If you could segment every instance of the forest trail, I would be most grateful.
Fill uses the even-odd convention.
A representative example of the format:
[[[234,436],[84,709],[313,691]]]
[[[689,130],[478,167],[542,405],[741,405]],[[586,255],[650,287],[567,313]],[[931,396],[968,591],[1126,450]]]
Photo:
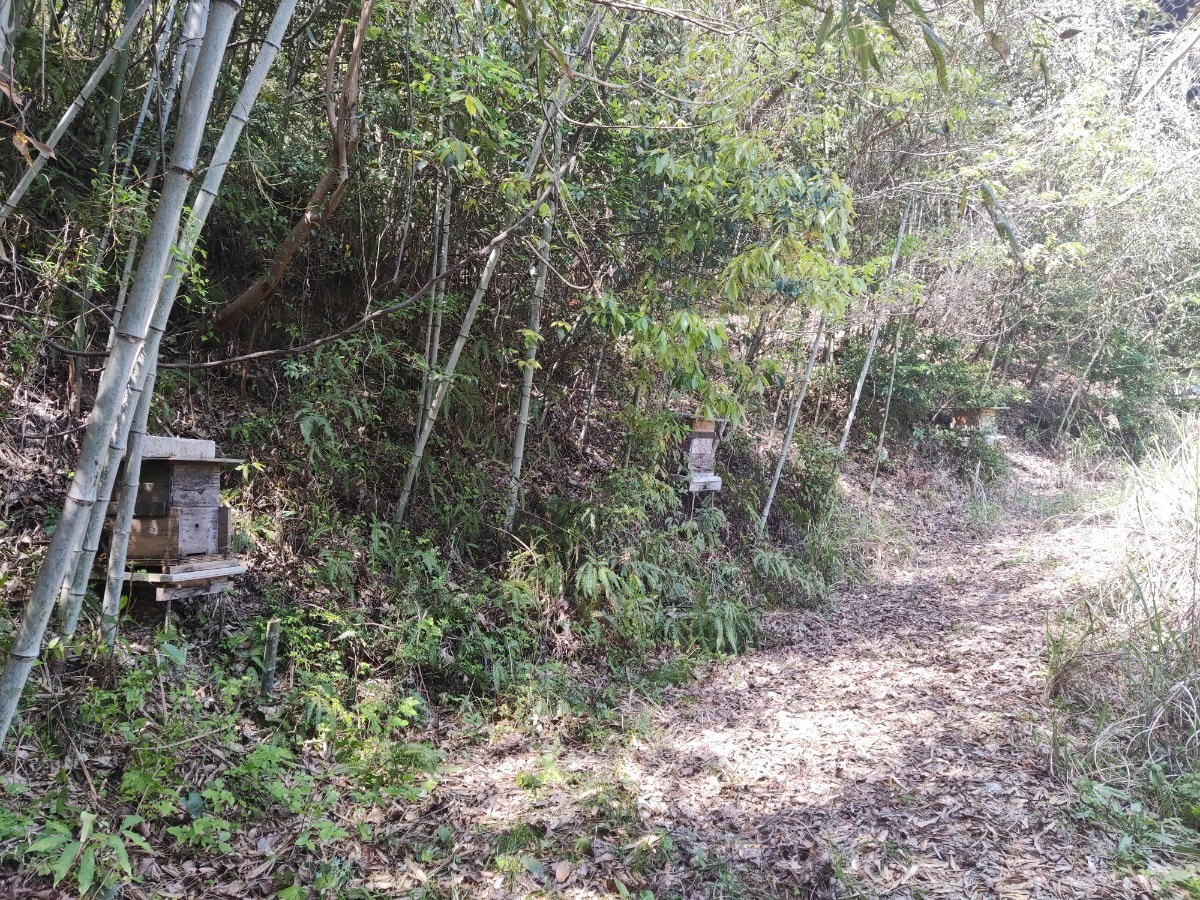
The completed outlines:
[[[460,896],[511,897],[532,895],[694,897],[1061,897],[1136,896],[1108,872],[1101,838],[1074,826],[1070,791],[1050,770],[1044,652],[1047,616],[1109,568],[1124,541],[1114,524],[1076,512],[1047,524],[1046,511],[1054,506],[1055,471],[1042,459],[1015,454],[1014,481],[1026,507],[1042,514],[1014,515],[984,536],[968,521],[962,502],[939,503],[931,487],[904,507],[913,553],[883,569],[876,581],[837,598],[831,613],[785,611],[768,617],[767,649],[705,668],[690,683],[665,690],[657,703],[631,698],[627,711],[637,736],[600,750],[508,736],[453,760],[460,770],[443,778],[413,829],[452,828],[455,851],[428,871],[412,861],[390,877],[435,883]]]

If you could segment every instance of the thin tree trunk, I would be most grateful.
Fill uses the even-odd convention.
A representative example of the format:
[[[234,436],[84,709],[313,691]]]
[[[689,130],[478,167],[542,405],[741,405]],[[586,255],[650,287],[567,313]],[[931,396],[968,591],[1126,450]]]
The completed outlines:
[[[198,152],[225,48],[237,9],[236,0],[221,0],[213,11],[190,91],[184,101],[171,161],[120,328],[101,377],[93,410],[61,515],[44,558],[36,584],[10,648],[8,661],[0,678],[0,746],[3,746],[28,676],[38,656],[45,631],[68,567],[84,536],[91,508],[97,502],[107,502],[109,498],[98,498],[96,493],[107,451],[127,399],[127,389],[145,345],[147,333],[168,267],[189,187],[194,175]]]
[[[588,427],[600,376],[605,354],[605,349],[603,346],[598,356],[592,381],[589,391],[582,424],[579,435],[578,444],[582,449]]]
[[[822,379],[818,390],[818,399],[812,422],[813,428],[817,429],[819,426],[820,415],[823,404],[825,391],[825,379]],[[828,334],[826,341],[825,356],[825,364],[827,368],[832,361],[836,336],[835,332],[831,329]]]
[[[14,63],[13,53],[16,34],[20,25],[20,12],[18,0],[0,0],[0,77],[15,95],[13,76]]]
[[[345,35],[345,20],[340,26],[329,53],[326,69],[327,114],[332,142],[328,169],[315,189],[303,217],[294,226],[279,248],[265,275],[217,312],[213,319],[213,328],[224,333],[256,310],[276,292],[297,253],[336,211],[350,182],[349,165],[358,143],[359,131],[358,111],[363,47],[376,0],[363,0],[340,90],[335,90],[338,61]]]
[[[1090,359],[1086,368],[1069,400],[1055,439],[1056,443],[1060,442],[1072,423],[1076,405],[1090,385],[1090,374],[1107,341],[1110,332],[1106,331],[1099,341]]]
[[[102,604],[102,631],[105,643],[110,649],[115,644],[119,619],[120,602],[128,545],[140,476],[143,446],[156,378],[158,346],[167,326],[173,304],[182,283],[186,261],[190,260],[243,130],[268,74],[276,58],[298,0],[281,0],[258,55],[247,77],[215,149],[204,179],[181,236],[178,247],[152,322],[147,357],[152,360],[139,394],[130,433],[122,483],[109,551],[105,592]]]
[[[882,311],[877,314],[863,367],[855,389],[842,437],[838,447],[839,452],[844,452],[848,442],[849,437],[855,418],[863,387],[871,365],[884,315]]]
[[[446,285],[444,277],[449,265],[449,247],[451,236],[451,212],[453,200],[453,189],[448,172],[440,226],[439,251],[436,276],[440,279],[432,292],[432,318],[430,324],[430,337],[427,351],[428,371],[426,389],[420,419],[422,428],[429,414],[433,399],[434,391],[432,376],[439,362],[442,325],[446,293]]]
[[[845,451],[865,381],[871,365],[881,325],[886,315],[881,310],[876,318],[866,358],[852,400],[843,435],[839,444],[839,452]],[[894,274],[898,263],[903,239],[915,198],[910,196],[901,215],[896,242],[887,273],[889,278]]]
[[[808,389],[817,356],[818,356],[825,324],[824,313],[820,318],[806,367],[803,380],[790,412],[775,470],[759,521],[759,532],[764,534],[770,512],[787,459],[791,442],[802,404]]]
[[[526,339],[527,343],[510,476],[509,495],[503,530],[511,533],[519,501],[525,446],[538,348],[541,337],[541,318],[549,265],[550,246],[553,230],[557,201],[556,193],[547,204],[549,208],[542,224],[539,259],[537,264],[534,289],[530,304],[529,319],[529,335]],[[552,167],[557,171],[561,155],[561,131],[555,127]],[[546,115],[553,123],[557,118],[557,101],[552,101]]]
[[[408,141],[408,160],[405,196],[405,210],[400,241],[396,254],[396,265],[390,282],[395,285],[399,280],[412,224],[416,166],[414,142],[415,119],[413,105],[411,32],[412,28],[413,4],[409,3],[405,9],[405,56]],[[378,256],[379,250],[377,243],[376,280],[378,276]]]
[[[128,45],[137,26],[150,4],[150,0],[141,0],[129,18],[128,22],[116,41],[106,54],[99,65],[61,118],[45,145],[50,152],[39,152],[31,165],[27,167],[22,177],[0,210],[0,226],[4,223],[47,163],[57,145],[100,82],[116,60],[121,51]]]
[[[902,323],[897,326],[896,342],[893,351],[893,356],[888,388],[886,396],[884,415],[876,448],[873,470],[869,488],[868,503],[872,500],[880,465],[880,460],[884,445],[884,441],[889,418],[899,357],[902,347],[903,328]]]
[[[428,403],[428,397],[433,370],[432,355],[434,324],[438,293],[442,283],[438,281],[430,292],[426,320],[424,348],[423,352],[424,368],[418,400],[414,441],[418,438],[423,427]],[[443,225],[443,204],[445,197],[443,188],[439,187],[435,207],[435,240],[429,268],[429,277],[431,281],[438,278],[441,274],[440,265],[442,243],[444,234]]]
[[[1168,60],[1161,68],[1154,78],[1145,86],[1134,101],[1135,106],[1140,104],[1157,86],[1180,60],[1184,58],[1200,41],[1200,29],[1198,29]]]

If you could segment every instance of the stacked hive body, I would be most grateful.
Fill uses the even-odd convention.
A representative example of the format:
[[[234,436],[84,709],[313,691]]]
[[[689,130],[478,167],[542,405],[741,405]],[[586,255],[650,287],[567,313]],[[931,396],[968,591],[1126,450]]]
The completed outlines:
[[[684,449],[687,456],[688,476],[688,491],[694,493],[721,491],[722,479],[714,473],[716,451],[719,440],[716,422],[696,415],[690,417],[691,432],[685,441]]]
[[[985,443],[990,445],[996,443],[1000,438],[997,419],[998,412],[1007,407],[969,407],[954,410],[951,417],[951,427],[956,430],[972,431],[977,432],[981,435]]]
[[[139,486],[127,554],[128,561],[127,582],[149,584],[160,601],[217,593],[232,587],[232,578],[246,571],[229,552],[230,533],[230,511],[220,501],[220,476],[223,467],[242,461],[217,458],[213,441],[146,436]],[[110,514],[115,514],[115,502],[110,505]]]

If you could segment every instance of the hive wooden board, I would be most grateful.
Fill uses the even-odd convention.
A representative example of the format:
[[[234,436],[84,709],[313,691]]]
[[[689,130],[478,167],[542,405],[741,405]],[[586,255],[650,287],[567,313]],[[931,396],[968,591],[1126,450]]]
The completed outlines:
[[[228,546],[229,520],[229,508],[207,507],[172,507],[166,516],[134,518],[127,553],[130,560],[172,560],[190,556],[221,552],[222,544]]]

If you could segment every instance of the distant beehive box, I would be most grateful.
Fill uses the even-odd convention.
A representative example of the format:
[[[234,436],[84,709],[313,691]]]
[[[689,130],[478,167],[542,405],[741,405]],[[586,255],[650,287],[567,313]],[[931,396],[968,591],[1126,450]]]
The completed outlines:
[[[231,530],[231,509],[221,505],[220,482],[222,468],[242,461],[217,457],[213,441],[149,436],[144,439],[143,459],[127,555],[131,568],[126,577],[133,582],[146,582],[157,585],[157,597],[161,600],[218,592],[232,585],[230,579],[246,570],[229,553]],[[110,515],[116,512],[116,502],[110,504]]]
[[[715,457],[719,439],[717,428],[717,422],[697,416],[692,417],[691,432],[685,443],[688,467],[688,491],[694,493],[722,490],[722,479],[715,474]]]
[[[995,443],[999,437],[998,420],[998,412],[1007,407],[970,407],[953,410],[951,421],[952,428],[958,430],[975,431],[980,433],[986,443],[990,444]]]

